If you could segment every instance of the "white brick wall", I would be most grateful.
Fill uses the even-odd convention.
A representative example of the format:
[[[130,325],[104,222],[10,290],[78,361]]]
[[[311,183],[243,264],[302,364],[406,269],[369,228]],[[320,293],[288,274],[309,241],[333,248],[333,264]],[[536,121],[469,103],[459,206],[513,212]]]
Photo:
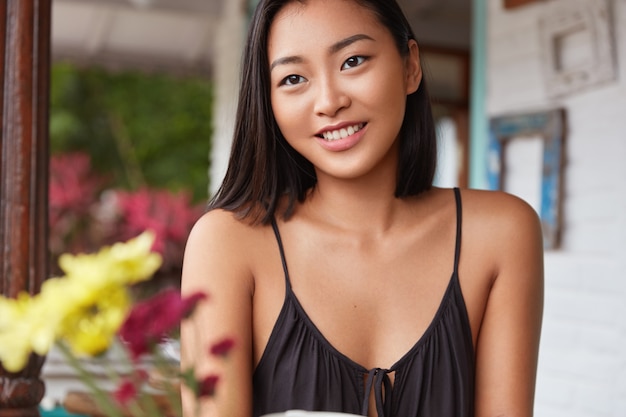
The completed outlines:
[[[544,85],[539,19],[552,2],[541,2],[511,10],[504,10],[501,0],[488,0],[488,84],[487,107],[490,116],[560,107],[566,108],[568,123],[566,153],[567,163],[564,174],[564,226],[562,249],[546,252],[546,300],[536,399],[536,417],[626,417],[626,0],[611,0],[618,68],[618,80],[556,100],[549,99]]]

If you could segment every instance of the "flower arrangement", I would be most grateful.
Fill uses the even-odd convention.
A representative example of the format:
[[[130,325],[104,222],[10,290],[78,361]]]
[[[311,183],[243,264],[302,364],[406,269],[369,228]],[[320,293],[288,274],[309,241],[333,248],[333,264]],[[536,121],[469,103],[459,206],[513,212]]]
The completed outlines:
[[[126,242],[104,247],[97,253],[76,255],[64,254],[59,257],[59,265],[65,275],[46,280],[38,294],[32,296],[23,292],[15,299],[0,296],[0,362],[8,372],[17,372],[25,367],[31,354],[46,355],[53,346],[57,347],[92,395],[98,407],[108,416],[161,416],[163,408],[155,399],[154,388],[147,385],[149,372],[156,370],[167,376],[157,390],[167,401],[168,416],[182,415],[179,393],[180,384],[186,384],[199,398],[213,395],[218,379],[217,375],[197,376],[193,367],[182,371],[158,349],[159,343],[175,334],[181,321],[189,317],[198,303],[207,300],[207,295],[199,292],[183,298],[175,287],[166,289],[149,298],[133,303],[130,287],[151,277],[162,264],[162,256],[152,250],[155,240],[154,232],[144,232]],[[123,372],[111,371],[110,378],[116,387],[113,391],[102,388],[82,362],[82,358],[100,357],[114,345],[122,347],[128,365]],[[225,357],[234,344],[230,338],[211,347],[208,353]]]

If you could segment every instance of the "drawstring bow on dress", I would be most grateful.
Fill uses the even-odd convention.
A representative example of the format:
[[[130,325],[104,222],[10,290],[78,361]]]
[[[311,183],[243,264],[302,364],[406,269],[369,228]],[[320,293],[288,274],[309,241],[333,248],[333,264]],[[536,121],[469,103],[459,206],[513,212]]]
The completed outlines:
[[[378,417],[391,417],[391,405],[392,385],[389,376],[390,370],[378,368],[373,368],[368,373],[368,374],[365,386],[365,394],[362,409],[362,415],[367,416],[369,411],[369,403],[371,392],[373,386],[374,391],[376,408]]]

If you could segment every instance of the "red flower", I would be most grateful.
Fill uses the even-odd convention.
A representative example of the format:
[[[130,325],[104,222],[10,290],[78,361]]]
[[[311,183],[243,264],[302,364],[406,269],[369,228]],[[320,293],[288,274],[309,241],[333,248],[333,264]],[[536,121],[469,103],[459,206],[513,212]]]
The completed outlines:
[[[193,206],[190,193],[180,192],[176,193],[166,190],[140,189],[133,192],[120,192],[116,193],[120,214],[123,239],[133,236],[144,230],[152,230],[156,236],[153,249],[163,255],[163,271],[180,264],[182,259],[187,236],[193,225],[202,214],[204,210],[201,206]]]
[[[64,252],[83,252],[92,250],[95,243],[90,232],[93,205],[98,199],[98,195],[105,184],[105,177],[93,172],[91,168],[91,160],[88,154],[80,152],[52,155],[50,161],[48,195],[49,193],[49,206],[50,250],[55,257]]]
[[[113,397],[118,404],[122,406],[126,406],[129,402],[137,398],[138,392],[136,387],[133,381],[127,379],[122,381],[122,382],[113,393]]]
[[[149,352],[153,345],[164,340],[166,336],[178,327],[182,319],[190,315],[198,302],[207,297],[204,293],[198,292],[183,298],[177,289],[169,288],[150,298],[135,305],[119,331],[120,338],[127,344],[133,358],[136,359],[142,355]]]
[[[211,355],[222,356],[226,356],[235,345],[235,341],[231,338],[227,338],[211,346],[210,351]]]
[[[215,375],[209,375],[203,379],[198,382],[198,386],[197,397],[200,398],[200,397],[213,396],[215,393],[216,387],[219,380],[219,376]]]
[[[93,173],[91,167],[91,160],[88,154],[79,152],[57,155],[53,155],[50,159],[49,198],[49,205],[53,216],[61,215],[65,212],[71,212],[79,216],[87,213],[91,205],[97,198],[97,194],[104,183],[103,178]]]
[[[199,302],[207,298],[206,294],[202,292],[197,292],[190,295],[185,298],[181,299],[181,304],[182,318],[186,318],[190,316],[193,312],[198,302]]]

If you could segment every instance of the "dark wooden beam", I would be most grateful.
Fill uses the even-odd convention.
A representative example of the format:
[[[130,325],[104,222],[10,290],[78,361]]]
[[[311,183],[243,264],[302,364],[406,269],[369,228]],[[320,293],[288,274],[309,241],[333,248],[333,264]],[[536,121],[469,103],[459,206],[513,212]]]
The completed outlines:
[[[2,130],[0,153],[0,272],[0,293],[11,298],[23,291],[33,294],[38,292],[48,273],[47,226],[48,204],[47,188],[48,180],[48,116],[49,96],[51,0],[0,0],[0,75],[2,79],[0,86],[1,99],[0,118]],[[40,374],[44,358],[33,356],[24,370],[18,373],[9,373],[0,367],[0,417],[39,416],[37,405],[43,396],[45,389]]]

